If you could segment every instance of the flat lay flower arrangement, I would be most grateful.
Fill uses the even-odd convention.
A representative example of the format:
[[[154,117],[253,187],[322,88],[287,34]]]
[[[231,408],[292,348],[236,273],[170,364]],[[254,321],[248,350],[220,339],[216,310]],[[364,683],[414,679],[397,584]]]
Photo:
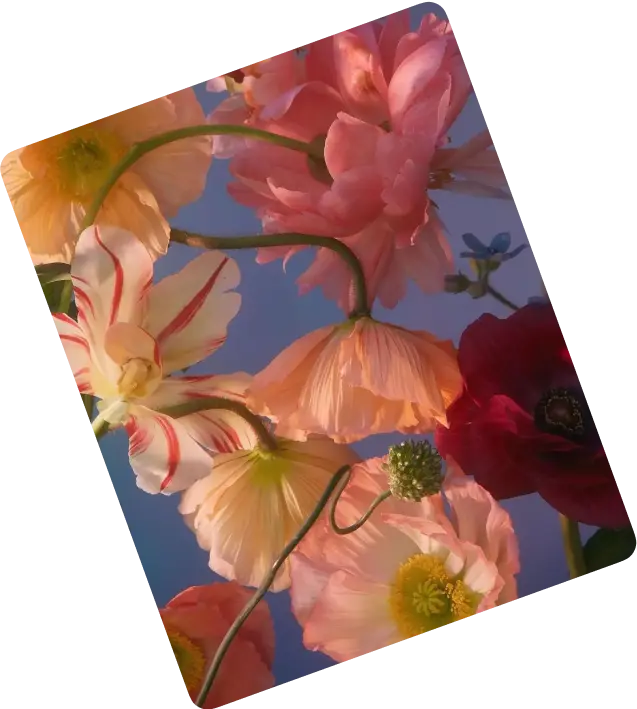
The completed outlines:
[[[517,599],[520,558],[516,529],[503,501],[537,493],[560,517],[565,558],[572,578],[626,559],[636,547],[634,534],[557,320],[540,281],[536,297],[518,304],[497,285],[512,260],[533,259],[527,244],[514,242],[506,223],[497,234],[454,233],[448,227],[441,192],[495,203],[513,199],[487,127],[458,145],[449,134],[474,90],[448,21],[428,13],[413,27],[407,10],[210,80],[206,89],[223,97],[207,116],[193,89],[187,89],[12,152],[2,162],[2,176],[96,437],[125,431],[131,472],[142,495],[177,495],[179,514],[220,581],[186,588],[159,611],[190,696],[197,705],[210,709],[274,686],[275,633],[266,593],[288,592],[305,648],[342,662]],[[299,299],[314,288],[342,314],[332,324],[307,331],[256,372],[217,373],[197,374],[188,371],[223,347],[242,304],[242,276],[233,252],[248,249],[260,264],[282,261],[275,278],[288,279],[287,267],[301,251],[313,255],[297,281]],[[212,160],[229,164],[228,198],[253,211],[263,228],[253,235],[196,233],[175,224],[179,209],[202,198]],[[451,341],[426,330],[401,327],[388,317],[413,286],[438,309],[444,298],[499,303],[505,315],[482,314]],[[181,270],[159,279],[155,270],[176,243],[192,255]],[[401,441],[363,460],[355,445],[377,434],[400,434]],[[584,544],[579,525],[597,528]]]

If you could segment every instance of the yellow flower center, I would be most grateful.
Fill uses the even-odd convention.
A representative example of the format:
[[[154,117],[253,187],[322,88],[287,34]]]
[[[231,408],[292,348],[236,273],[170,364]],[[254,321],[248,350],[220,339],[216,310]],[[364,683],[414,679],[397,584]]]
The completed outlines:
[[[70,131],[57,138],[55,156],[61,190],[68,198],[82,202],[89,201],[106,180],[112,168],[125,153],[125,147],[117,137],[104,131],[99,131],[89,126]]]
[[[203,650],[193,641],[185,635],[172,629],[167,629],[167,633],[174,653],[185,683],[188,690],[191,694],[199,689],[203,680],[206,666],[206,659]]]
[[[405,638],[412,637],[474,614],[477,609],[481,596],[473,591],[457,576],[452,576],[445,567],[444,559],[434,554],[418,554],[411,557],[400,566],[391,587],[389,603],[392,616],[401,635]]]
[[[127,361],[121,368],[121,375],[117,384],[119,393],[123,398],[136,397],[143,397],[147,396],[154,391],[157,387],[161,378],[158,368],[154,363],[142,358],[134,358]]]
[[[264,489],[270,489],[279,487],[283,479],[288,473],[292,467],[290,461],[285,459],[283,449],[276,451],[270,451],[260,448],[256,448],[251,454],[253,462],[251,469],[251,482],[257,487]]]

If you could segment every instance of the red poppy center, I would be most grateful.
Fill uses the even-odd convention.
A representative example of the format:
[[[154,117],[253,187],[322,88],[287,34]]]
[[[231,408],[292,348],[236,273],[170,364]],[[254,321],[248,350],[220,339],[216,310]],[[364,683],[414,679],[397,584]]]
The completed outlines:
[[[582,396],[570,389],[554,388],[545,393],[538,403],[535,410],[535,423],[540,430],[570,439],[580,440],[586,436],[586,405]]]

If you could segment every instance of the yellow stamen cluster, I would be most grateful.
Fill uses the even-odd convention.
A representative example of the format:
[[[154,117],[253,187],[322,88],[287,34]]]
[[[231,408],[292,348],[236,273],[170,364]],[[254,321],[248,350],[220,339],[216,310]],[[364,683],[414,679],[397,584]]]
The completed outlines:
[[[203,680],[206,666],[206,660],[204,652],[195,642],[185,635],[171,628],[167,628],[167,633],[174,653],[185,683],[188,690],[191,694],[199,689]]]
[[[96,192],[106,180],[112,168],[124,154],[125,148],[115,136],[89,127],[84,127],[66,133],[56,141],[57,147],[55,158],[60,189],[68,198],[82,202],[90,201]]]
[[[391,588],[389,603],[392,616],[401,635],[406,639],[466,617],[475,613],[481,597],[469,588],[458,576],[454,576],[446,569],[444,558],[434,554],[418,554],[411,557],[400,566]]]

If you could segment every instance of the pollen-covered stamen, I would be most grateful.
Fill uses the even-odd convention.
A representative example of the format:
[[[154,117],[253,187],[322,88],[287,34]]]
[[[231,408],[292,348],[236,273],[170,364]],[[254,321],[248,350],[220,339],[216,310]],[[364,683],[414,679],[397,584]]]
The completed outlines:
[[[391,614],[401,635],[406,638],[414,636],[466,617],[475,613],[480,602],[480,595],[472,591],[461,578],[450,573],[446,568],[444,558],[435,554],[416,554],[408,559],[399,567],[390,591],[389,603]]]
[[[536,406],[534,414],[535,424],[540,430],[574,440],[582,440],[587,434],[588,424],[588,408],[582,395],[572,389],[566,388],[552,388],[544,394]]]
[[[121,369],[121,375],[117,383],[119,393],[124,397],[128,397],[132,396],[141,397],[146,396],[149,392],[149,385],[153,385],[156,377],[155,373],[157,368],[153,363],[147,360],[139,358],[133,358],[124,364]]]
[[[124,153],[124,147],[115,136],[92,129],[83,128],[68,132],[65,137],[56,155],[59,182],[61,189],[69,198],[81,201],[89,200],[104,182],[108,176],[112,168]]]
[[[199,645],[185,635],[171,628],[166,628],[167,632],[174,654],[188,690],[191,694],[197,691],[201,685],[203,681],[206,664],[205,654]]]

